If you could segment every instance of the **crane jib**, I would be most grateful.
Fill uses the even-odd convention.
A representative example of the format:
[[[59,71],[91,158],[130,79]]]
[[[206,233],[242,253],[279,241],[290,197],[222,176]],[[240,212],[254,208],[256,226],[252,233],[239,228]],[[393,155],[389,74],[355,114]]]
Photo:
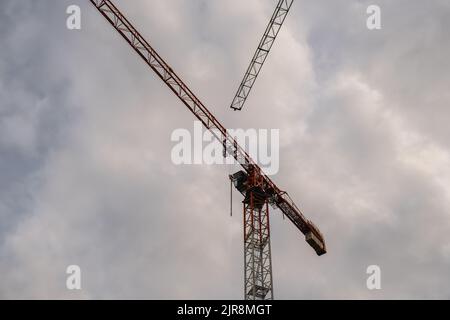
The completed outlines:
[[[301,212],[287,194],[276,186],[268,176],[264,174],[260,168],[240,145],[236,143],[234,137],[230,136],[225,128],[204,105],[172,69],[149,44],[110,0],[89,0],[122,36],[161,79],[202,123],[220,142],[224,144],[224,150],[233,150],[233,152],[229,152],[243,168],[246,172],[251,168],[255,168],[261,172],[265,189],[273,191],[273,201],[277,206],[294,224],[305,236],[307,241],[315,250],[318,255],[326,254],[326,248],[324,238],[318,229],[312,222],[305,218]]]
[[[278,3],[261,40],[247,70],[235,96],[231,104],[231,108],[236,111],[242,109],[250,93],[274,43],[286,18],[294,0],[279,0]]]

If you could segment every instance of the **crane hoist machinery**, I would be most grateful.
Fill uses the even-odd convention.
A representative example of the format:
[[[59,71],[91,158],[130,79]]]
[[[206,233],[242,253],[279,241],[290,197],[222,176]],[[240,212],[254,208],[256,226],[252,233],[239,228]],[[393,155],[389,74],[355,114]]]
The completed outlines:
[[[232,156],[243,169],[229,177],[236,188],[244,197],[243,204],[244,226],[244,252],[245,256],[244,277],[244,298],[250,300],[268,300],[273,299],[272,267],[270,243],[269,206],[279,208],[304,235],[306,240],[319,256],[326,253],[326,247],[323,235],[315,225],[305,217],[286,192],[281,190],[261,169],[258,165],[227,131],[222,125],[172,69],[150,45],[129,21],[110,0],[89,0],[103,16],[126,41],[143,60],[170,89],[215,138],[223,144],[224,152],[227,156]]]

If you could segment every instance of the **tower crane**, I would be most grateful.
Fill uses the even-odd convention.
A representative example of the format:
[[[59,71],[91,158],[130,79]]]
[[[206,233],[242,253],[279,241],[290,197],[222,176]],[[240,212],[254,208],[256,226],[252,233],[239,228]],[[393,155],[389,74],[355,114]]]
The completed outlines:
[[[277,5],[261,40],[239,87],[237,92],[231,104],[231,108],[235,111],[242,109],[265,62],[278,34],[286,18],[294,0],[279,0]]]
[[[141,35],[129,21],[110,0],[89,0],[144,61],[194,115],[223,145],[226,155],[232,156],[243,169],[230,176],[235,188],[244,195],[243,205],[244,227],[245,280],[244,285],[244,298],[251,300],[266,300],[273,299],[272,267],[270,243],[269,204],[273,207],[279,208],[304,235],[307,242],[319,256],[326,253],[326,247],[323,235],[315,225],[305,217],[286,192],[281,190],[261,169],[258,165],[227,131],[225,128]]]

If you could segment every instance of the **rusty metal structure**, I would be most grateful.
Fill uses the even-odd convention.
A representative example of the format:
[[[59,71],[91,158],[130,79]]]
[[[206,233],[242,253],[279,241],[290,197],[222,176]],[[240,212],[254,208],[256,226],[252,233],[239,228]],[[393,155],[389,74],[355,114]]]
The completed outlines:
[[[323,235],[315,225],[305,217],[286,192],[281,190],[268,176],[264,174],[257,164],[226,130],[225,128],[141,35],[129,21],[110,0],[89,0],[103,16],[126,41],[142,59],[206,128],[223,144],[224,155],[233,157],[241,166],[242,170],[229,177],[236,188],[244,195],[244,243],[245,265],[245,290],[244,295],[246,299],[264,300],[273,299],[272,267],[270,243],[269,207],[279,208],[304,235],[306,240],[319,256],[326,253],[326,247]]]
[[[260,72],[276,39],[293,3],[294,0],[279,0],[267,27],[247,70],[235,96],[231,104],[231,108],[235,111],[242,109],[251,91]]]

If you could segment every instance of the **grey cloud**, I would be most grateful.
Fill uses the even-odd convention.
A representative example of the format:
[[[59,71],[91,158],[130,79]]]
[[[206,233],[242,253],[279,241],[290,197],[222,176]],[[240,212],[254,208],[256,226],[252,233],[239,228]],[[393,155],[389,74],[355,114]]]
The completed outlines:
[[[272,216],[272,247],[276,298],[449,298],[450,262],[449,216],[450,174],[444,165],[450,163],[448,136],[448,57],[450,49],[447,36],[449,5],[444,1],[379,1],[383,16],[383,30],[370,33],[365,27],[367,1],[297,1],[244,111],[237,115],[227,108],[273,8],[270,1],[120,1],[116,3],[227,127],[281,128],[281,172],[273,179],[289,192],[307,215],[320,226],[328,242],[329,254],[317,259],[296,229],[275,210]],[[0,3],[0,97],[0,265],[2,298],[236,298],[242,297],[242,245],[240,199],[234,196],[235,215],[230,219],[227,176],[234,168],[215,166],[172,166],[170,134],[176,128],[192,128],[193,117],[136,56],[87,1],[8,1]],[[65,268],[70,264],[80,264],[83,274],[83,291],[74,293],[65,289]],[[82,7],[83,20],[82,31],[68,31],[65,27],[65,8],[75,2]],[[383,290],[376,292],[366,290],[366,269],[369,264],[381,265]]]

